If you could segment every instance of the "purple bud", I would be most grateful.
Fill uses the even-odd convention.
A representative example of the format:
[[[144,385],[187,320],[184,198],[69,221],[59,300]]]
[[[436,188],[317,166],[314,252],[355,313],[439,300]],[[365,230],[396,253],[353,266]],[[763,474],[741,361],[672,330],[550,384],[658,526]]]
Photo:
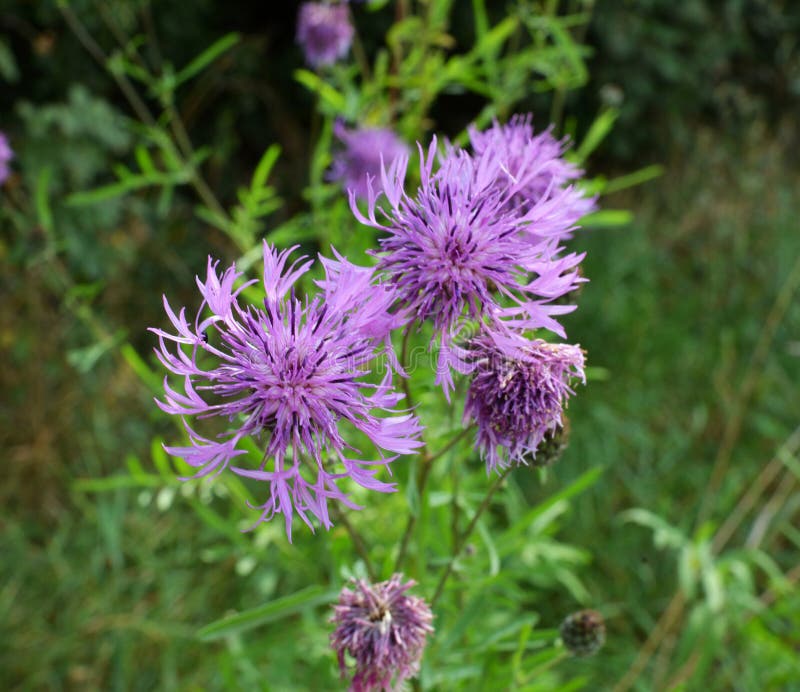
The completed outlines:
[[[329,174],[331,180],[340,181],[345,190],[353,190],[358,198],[364,199],[368,197],[367,177],[375,179],[380,178],[382,162],[388,166],[399,156],[408,156],[409,148],[392,130],[375,128],[347,129],[340,120],[334,126],[334,133],[344,146],[336,155]]]
[[[10,176],[10,168],[9,163],[14,157],[14,153],[5,134],[0,131],[0,185]]]
[[[306,2],[300,6],[297,24],[297,41],[303,49],[307,63],[315,68],[332,64],[346,55],[350,48],[354,34],[354,28],[351,22],[349,7],[345,4],[333,4],[314,2]]]

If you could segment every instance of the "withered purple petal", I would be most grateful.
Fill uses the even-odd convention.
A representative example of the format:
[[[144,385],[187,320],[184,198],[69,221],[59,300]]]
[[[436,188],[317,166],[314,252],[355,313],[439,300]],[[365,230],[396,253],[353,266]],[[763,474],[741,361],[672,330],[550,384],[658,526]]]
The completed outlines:
[[[471,342],[473,371],[464,410],[464,422],[477,424],[477,444],[487,464],[487,472],[506,467],[511,463],[527,464],[527,456],[534,457],[537,447],[546,434],[563,425],[562,412],[568,398],[573,392],[569,382],[574,379],[585,382],[583,351],[576,345],[549,343],[542,340],[528,341],[518,334],[484,332]]]
[[[414,581],[403,582],[402,574],[394,574],[390,580],[374,584],[361,580],[353,580],[350,588],[343,588],[331,620],[337,627],[331,636],[331,645],[337,655],[342,677],[352,676],[350,692],[375,692],[379,690],[400,689],[403,681],[417,674],[428,634],[432,632],[432,612],[424,600],[406,593],[415,585]],[[354,658],[354,667],[348,666],[347,656]]]

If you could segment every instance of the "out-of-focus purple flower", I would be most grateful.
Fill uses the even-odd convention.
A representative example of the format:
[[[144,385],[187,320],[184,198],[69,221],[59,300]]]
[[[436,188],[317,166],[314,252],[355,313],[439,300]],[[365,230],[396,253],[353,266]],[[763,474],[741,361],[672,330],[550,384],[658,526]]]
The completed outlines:
[[[487,464],[487,472],[506,467],[511,463],[527,464],[526,455],[535,456],[537,447],[547,434],[562,426],[562,411],[570,394],[574,393],[570,386],[570,380],[575,379],[585,382],[583,351],[576,345],[549,343],[542,340],[529,341],[514,333],[499,334],[486,332],[471,341],[471,358],[474,369],[465,404],[464,421],[477,423],[477,444]]]
[[[437,380],[448,394],[452,386],[452,370],[465,372],[456,339],[470,320],[486,323],[493,328],[548,329],[564,338],[564,330],[552,316],[572,312],[574,305],[553,305],[553,301],[571,291],[582,281],[577,270],[583,254],[563,254],[559,242],[570,225],[570,216],[562,202],[567,192],[562,189],[544,197],[523,212],[508,203],[529,180],[524,177],[501,186],[497,185],[498,167],[493,150],[474,157],[463,151],[454,150],[442,160],[439,170],[433,174],[436,145],[435,138],[426,157],[421,153],[421,185],[414,198],[407,195],[403,189],[408,159],[403,155],[382,172],[382,191],[388,203],[388,209],[376,207],[377,196],[369,184],[367,217],[360,212],[351,191],[351,209],[360,222],[387,232],[379,241],[381,249],[379,268],[389,274],[400,298],[417,322],[431,321],[440,346]],[[386,221],[379,221],[375,215],[379,210]]]
[[[0,185],[10,176],[10,168],[9,163],[14,157],[14,153],[5,134],[0,131]]]
[[[316,2],[306,2],[301,5],[298,15],[297,41],[302,47],[307,63],[316,68],[332,64],[346,55],[350,48],[354,34],[354,29],[347,4],[332,4]]]
[[[511,180],[522,181],[511,198],[511,203],[525,212],[548,195],[559,194],[569,222],[565,228],[568,232],[580,218],[595,209],[595,199],[584,195],[581,190],[569,185],[583,176],[583,171],[573,164],[565,160],[563,155],[567,147],[566,140],[557,141],[553,136],[551,128],[534,135],[531,114],[513,116],[507,124],[501,126],[496,119],[491,127],[481,132],[474,125],[468,129],[472,151],[479,156],[488,151],[493,152],[497,165],[507,172],[507,176],[497,175],[498,184],[505,185]]]
[[[381,492],[395,491],[395,485],[376,480],[377,471],[402,454],[409,454],[419,446],[420,425],[412,414],[395,409],[402,397],[392,387],[394,356],[389,335],[404,319],[389,311],[395,299],[392,289],[376,280],[372,269],[355,266],[337,254],[337,260],[320,258],[326,275],[318,283],[319,295],[302,300],[295,297],[294,286],[313,262],[301,257],[288,266],[289,250],[279,252],[264,243],[263,306],[241,305],[239,296],[244,287],[233,288],[240,276],[233,265],[221,274],[209,257],[206,280],[196,279],[203,301],[193,321],[187,320],[185,308],[176,313],[164,298],[164,307],[176,333],[152,329],[159,337],[158,358],[171,373],[183,377],[183,392],[172,390],[165,376],[165,399],[156,403],[169,414],[202,418],[217,417],[228,419],[232,429],[214,439],[204,438],[185,422],[191,444],[187,447],[169,447],[165,449],[198,470],[194,478],[222,472],[231,460],[247,453],[238,446],[244,436],[255,435],[265,446],[264,456],[252,465],[231,467],[236,474],[269,483],[269,495],[258,521],[268,521],[276,513],[283,514],[290,541],[294,511],[313,530],[310,514],[326,528],[331,526],[327,501],[335,499],[354,509],[359,509],[338,487],[338,481],[347,477],[362,487]],[[343,429],[356,430],[372,442],[380,454],[377,460],[366,460],[345,440]],[[389,361],[382,381],[376,384],[368,378],[379,356]]]
[[[414,580],[403,583],[401,574],[395,574],[387,581],[371,585],[362,580],[353,580],[353,590],[343,588],[331,621],[337,625],[331,636],[331,646],[336,651],[343,678],[348,672],[346,653],[356,660],[350,692],[369,692],[392,689],[393,684],[399,689],[403,681],[417,674],[428,634],[433,631],[431,610],[423,599],[408,595],[407,591],[415,585]]]
[[[334,126],[334,133],[345,147],[336,155],[329,174],[330,180],[341,181],[344,190],[353,190],[358,198],[366,198],[368,194],[367,177],[379,178],[383,161],[388,166],[399,156],[408,156],[409,148],[392,130],[375,128],[347,129],[342,122],[337,120]]]

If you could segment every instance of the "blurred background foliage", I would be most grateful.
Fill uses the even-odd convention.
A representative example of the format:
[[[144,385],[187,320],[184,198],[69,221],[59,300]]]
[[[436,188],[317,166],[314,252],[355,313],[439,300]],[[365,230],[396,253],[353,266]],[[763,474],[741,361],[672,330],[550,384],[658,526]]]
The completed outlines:
[[[159,445],[177,432],[153,407],[149,326],[162,323],[161,293],[182,304],[195,303],[194,277],[209,254],[233,261],[266,233],[276,243],[359,252],[374,243],[374,234],[356,226],[337,187],[325,183],[334,116],[396,127],[408,140],[436,131],[457,139],[469,122],[529,110],[574,138],[606,210],[633,210],[629,225],[603,228],[602,217],[573,244],[588,253],[579,310],[567,319],[570,338],[588,350],[595,377],[570,406],[571,444],[545,482],[531,469],[517,472],[456,571],[458,588],[442,605],[421,681],[429,689],[636,689],[791,690],[800,685],[798,567],[800,368],[797,118],[800,101],[800,8],[790,0],[643,0],[374,2],[353,6],[362,44],[353,62],[337,66],[324,83],[305,69],[294,39],[295,3],[152,3],[145,0],[0,3],[0,122],[17,154],[0,211],[1,442],[6,470],[1,486],[0,681],[4,689],[329,689],[336,679],[323,605],[355,560],[345,531],[299,536],[291,547],[274,527],[246,535],[240,500],[249,490],[231,483],[181,485]],[[451,532],[442,509],[456,498],[467,515],[479,502],[486,482],[480,471],[460,480],[452,461],[444,467],[419,523],[425,528],[411,562],[444,560]],[[608,619],[608,645],[595,659],[561,661],[547,645],[564,614],[582,605],[599,608]],[[386,519],[403,510],[407,498],[400,494],[358,516],[380,564],[388,564],[402,529]],[[618,177],[654,164],[665,167],[657,180],[629,189]],[[228,613],[261,607],[250,621],[197,632]],[[426,21],[404,16],[398,9],[414,4]]]

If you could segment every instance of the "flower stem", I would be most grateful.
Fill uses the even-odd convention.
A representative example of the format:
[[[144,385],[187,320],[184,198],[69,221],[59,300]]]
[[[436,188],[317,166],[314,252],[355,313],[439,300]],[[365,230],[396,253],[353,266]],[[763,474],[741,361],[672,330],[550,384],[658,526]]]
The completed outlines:
[[[423,455],[417,479],[418,495],[421,503],[423,495],[434,461],[440,458],[454,447],[474,429],[471,426],[462,430],[456,435],[441,449],[432,455]],[[416,526],[417,514],[410,513],[401,541],[397,559],[395,566],[395,572],[400,571],[403,563],[407,555],[410,539]]]
[[[488,508],[495,492],[499,489],[503,482],[510,473],[511,467],[509,466],[497,477],[484,498],[481,504],[475,512],[468,526],[462,534],[454,547],[452,555],[440,578],[431,601],[431,607],[434,607],[436,603],[442,594],[447,581],[453,570],[455,563],[485,510]]]
[[[423,455],[417,478],[418,494],[421,502],[423,495],[434,462],[456,446],[461,440],[473,431],[473,427],[471,426],[462,430],[456,435],[441,449],[435,453],[427,456]],[[402,537],[395,567],[395,571],[400,571],[402,564],[406,558],[410,539],[416,526],[417,514],[410,514]]]
[[[400,362],[405,374],[401,379],[401,384],[406,400],[407,407],[410,409],[414,407],[414,403],[410,388],[410,375],[408,365],[408,352],[410,340],[410,327],[404,329],[401,349]]]
[[[345,513],[337,509],[335,511],[338,521],[345,529],[348,533],[351,539],[356,551],[363,561],[368,575],[371,581],[377,581],[377,573],[372,563],[367,546],[363,538],[356,528],[351,524]]]
[[[461,430],[457,435],[456,435],[441,449],[426,459],[427,464],[429,465],[441,457],[449,451],[463,439],[474,431],[474,426],[469,426]]]

